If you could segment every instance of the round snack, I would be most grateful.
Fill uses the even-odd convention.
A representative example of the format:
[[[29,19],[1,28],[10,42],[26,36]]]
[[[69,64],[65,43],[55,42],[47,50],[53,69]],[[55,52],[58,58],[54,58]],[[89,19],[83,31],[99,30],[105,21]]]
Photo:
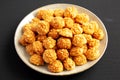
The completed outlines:
[[[71,40],[68,38],[60,37],[57,41],[57,47],[61,49],[70,49],[71,47]]]
[[[86,44],[82,46],[83,50],[83,53],[87,53],[86,52],[88,48],[87,44]]]
[[[91,25],[93,24],[87,23],[86,23],[82,25],[83,31],[84,33],[92,35],[94,32],[94,26]]]
[[[65,17],[64,19],[65,23],[65,27],[68,28],[72,28],[74,23],[73,19],[72,19],[69,17]]]
[[[87,50],[85,54],[86,58],[89,60],[93,60],[97,59],[100,55],[99,50],[95,48],[91,48]]]
[[[77,22],[81,24],[83,24],[89,21],[89,16],[88,15],[84,13],[82,13],[78,14],[75,18],[75,22]]]
[[[96,39],[91,39],[88,43],[88,47],[90,48],[94,47],[99,48],[100,44],[100,41]]]
[[[67,17],[75,18],[78,13],[77,9],[76,8],[72,6],[73,7],[68,7],[65,9],[64,16]]]
[[[99,29],[93,33],[93,37],[99,40],[102,40],[104,38],[104,34],[102,30],[100,29]]]
[[[74,47],[72,48],[71,48],[70,52],[70,56],[78,56],[82,54],[83,54],[83,48],[78,47]]]
[[[82,54],[83,55],[78,55],[80,56],[73,57],[73,60],[77,66],[79,66],[83,65],[87,63],[87,61],[86,57]]]
[[[54,38],[52,39],[57,39],[59,36],[59,32],[58,34],[59,30],[60,29],[51,29],[48,34],[48,36]]]
[[[54,12],[55,11],[49,9],[47,10],[39,10],[36,15],[37,18],[46,20],[48,18],[52,16],[53,16]]]
[[[88,42],[92,40],[93,39],[91,35],[87,34],[83,34],[87,41]]]
[[[42,41],[48,37],[46,35],[42,35],[41,37],[41,35],[37,35],[37,37],[36,35],[37,41],[44,42]]]
[[[34,42],[35,40],[35,34],[30,30],[26,30],[23,34],[19,40],[19,43],[24,46],[25,46]]]
[[[29,60],[30,62],[31,63],[38,66],[40,65],[44,65],[44,63],[43,59],[40,55],[36,54],[32,54],[34,55],[31,55]]]
[[[74,22],[72,29],[71,27],[71,31],[74,33],[72,34],[80,34],[84,31],[83,30],[79,24],[75,23]]]
[[[78,34],[74,35],[74,36],[72,40],[72,44],[77,47],[82,47],[85,43],[86,45],[87,41],[85,37],[84,38],[83,34]]]
[[[34,31],[32,29],[38,24],[33,22],[31,23],[25,24],[22,29],[23,33],[24,32],[27,30],[31,30]]]
[[[64,11],[63,9],[55,9],[54,11],[54,15],[55,17],[60,16],[58,17],[63,17]]]
[[[40,35],[46,35],[49,31],[49,27],[50,29],[49,23],[45,21],[40,21],[36,27],[34,28],[34,32],[35,31]]]
[[[65,69],[68,70],[73,70],[75,67],[75,62],[70,58],[68,58],[64,60],[63,63]]]
[[[30,44],[26,46],[26,52],[30,55],[36,54],[35,53],[33,50],[33,46],[34,45]]]
[[[70,39],[73,35],[71,30],[67,28],[64,28],[59,31],[59,35],[66,37],[70,37]]]
[[[56,53],[54,49],[46,49],[43,54],[43,59],[45,62],[50,64],[50,63],[54,62],[57,58],[57,57]]]
[[[62,72],[63,70],[63,65],[61,61],[57,60],[55,60],[55,61],[48,65],[48,69],[50,72],[59,73],[57,72]]]
[[[43,46],[47,49],[49,49],[55,47],[56,43],[56,39],[55,41],[52,37],[47,37],[47,38],[43,40]]]
[[[92,21],[91,20],[90,25],[91,23],[94,28],[94,31],[97,31],[99,28],[98,23],[96,21]]]
[[[60,29],[64,27],[65,25],[64,19],[61,17],[55,17],[51,20],[50,24],[53,28],[58,29]]]
[[[67,49],[61,49],[57,50],[57,58],[62,61],[69,57],[69,51],[68,53]]]
[[[33,42],[33,51],[39,55],[42,55],[44,50],[42,43],[40,41],[37,41]]]

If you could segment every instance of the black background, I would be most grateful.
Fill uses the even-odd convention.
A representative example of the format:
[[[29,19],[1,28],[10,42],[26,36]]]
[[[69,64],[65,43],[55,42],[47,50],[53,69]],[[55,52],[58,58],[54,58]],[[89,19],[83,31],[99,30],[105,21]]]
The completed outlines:
[[[0,80],[38,80],[42,79],[47,80],[120,80],[120,35],[120,8],[120,1],[118,0],[64,0],[66,1],[58,0],[14,0],[0,0]],[[108,32],[109,40],[108,46],[106,51],[104,55],[98,63],[88,70],[84,72],[73,75],[67,76],[50,76],[39,73],[31,69],[23,63],[16,53],[14,46],[14,34],[17,27],[17,26],[24,16],[26,16],[28,13],[37,8],[48,4],[52,4],[54,3],[69,3],[74,4],[85,7],[86,8],[90,10],[94,13],[102,20],[105,25]]]

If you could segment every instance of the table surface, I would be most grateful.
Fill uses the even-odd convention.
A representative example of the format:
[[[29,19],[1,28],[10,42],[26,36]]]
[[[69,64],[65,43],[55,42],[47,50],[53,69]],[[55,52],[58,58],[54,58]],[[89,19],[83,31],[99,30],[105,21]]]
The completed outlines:
[[[120,1],[118,0],[63,0],[65,1],[59,0],[61,1],[57,0],[1,0],[0,3],[0,47],[0,80],[38,80],[42,79],[47,80],[89,80],[119,80],[120,78],[120,48],[120,35],[119,37],[120,31],[120,9],[119,11],[120,4],[119,6]],[[104,55],[98,63],[91,68],[81,73],[75,74],[76,75],[64,76],[51,76],[42,74],[35,71],[30,68],[24,64],[18,56],[15,50],[14,45],[14,34],[17,27],[17,26],[24,16],[26,16],[28,13],[37,8],[48,4],[52,4],[54,3],[69,3],[74,4],[85,7],[86,8],[90,10],[94,13],[102,20],[105,25],[108,32],[109,41],[107,49]]]

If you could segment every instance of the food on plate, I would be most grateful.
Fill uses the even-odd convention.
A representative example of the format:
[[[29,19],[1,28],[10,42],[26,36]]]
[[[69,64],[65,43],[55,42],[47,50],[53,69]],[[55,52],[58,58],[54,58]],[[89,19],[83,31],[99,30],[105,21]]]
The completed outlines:
[[[61,61],[59,60],[57,60],[55,61],[50,64],[48,64],[48,69],[50,72],[59,73],[57,72],[62,72],[63,70],[63,65]]]
[[[28,23],[25,24],[22,28],[22,34],[18,42],[22,45],[20,46],[24,46],[25,48],[26,53],[29,55],[29,62],[34,65],[36,66],[40,66],[46,64],[47,64],[48,71],[55,73],[57,73],[67,70],[69,71],[75,69],[75,66],[81,66],[85,64],[90,61],[92,61],[98,59],[100,55],[99,51],[99,47],[101,44],[101,40],[104,39],[104,33],[97,21],[91,19],[91,17],[87,14],[82,12],[82,10],[79,14],[78,11],[73,5],[72,7],[68,7],[65,9],[41,9],[36,13],[34,18]]]
[[[40,55],[36,54],[32,54],[34,55],[31,55],[29,60],[30,62],[31,63],[37,66],[42,65],[44,65],[44,63],[43,59]]]

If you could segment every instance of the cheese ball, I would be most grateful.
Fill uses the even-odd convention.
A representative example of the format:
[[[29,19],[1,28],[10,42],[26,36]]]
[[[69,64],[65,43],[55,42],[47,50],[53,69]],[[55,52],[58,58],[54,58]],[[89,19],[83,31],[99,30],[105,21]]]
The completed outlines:
[[[57,60],[56,60],[50,64],[48,64],[48,70],[51,72],[58,73],[63,71],[63,65],[61,61]]]
[[[21,37],[20,36],[19,43],[24,46],[25,46],[34,42],[35,40],[35,36],[34,32],[33,32],[30,30],[26,30]]]
[[[64,10],[62,9],[55,9],[54,11],[54,15],[55,17],[60,16],[58,17],[63,17],[64,13]]]
[[[61,49],[70,49],[71,47],[71,40],[68,38],[60,37],[57,41],[57,47]]]
[[[69,17],[65,17],[64,19],[65,23],[65,27],[68,28],[72,28],[74,23],[73,19],[72,19]]]
[[[94,26],[91,25],[93,24],[87,23],[86,23],[82,25],[83,31],[84,33],[92,35],[93,34],[95,30],[94,31]]]
[[[95,59],[99,58],[100,54],[98,49],[94,48],[91,48],[87,50],[85,54],[86,58],[89,60],[97,60]]]
[[[38,24],[32,23],[27,23],[29,24],[25,24],[22,29],[23,33],[24,32],[27,30],[31,30],[32,32],[32,28],[33,28]]]
[[[48,34],[48,37],[52,37],[53,39],[57,39],[59,36],[59,29],[51,29]]]
[[[37,41],[33,42],[32,46],[33,44],[33,51],[37,54],[42,55],[44,50],[42,43],[40,41]]]
[[[69,57],[69,53],[67,49],[58,49],[57,52],[57,58],[62,61]]]
[[[64,19],[61,17],[55,17],[51,20],[50,24],[53,28],[58,29],[60,29],[64,27],[65,25]]]
[[[36,15],[37,18],[42,19],[46,19],[51,16],[53,16],[54,12],[55,11],[49,9],[47,10],[39,10]]]
[[[86,51],[88,50],[88,48],[87,44],[85,44],[80,48],[83,48],[83,54],[87,52]]]
[[[78,56],[82,54],[83,54],[83,48],[78,47],[74,47],[70,49],[70,56]]]
[[[102,40],[104,37],[104,33],[102,29],[99,29],[93,33],[93,37],[99,40]]]
[[[74,35],[74,36],[72,40],[72,44],[77,47],[82,47],[85,43],[86,45],[87,41],[85,37],[83,37],[85,36],[81,34],[78,34]]]
[[[99,28],[99,26],[97,22],[95,21],[91,21],[90,24],[92,24],[93,28],[94,26],[94,31],[97,31]]]
[[[59,35],[64,36],[62,37],[67,37],[72,38],[73,36],[73,35],[71,30],[67,28],[64,28],[59,31]]]
[[[99,48],[100,44],[100,41],[96,39],[93,39],[89,41],[88,44],[89,49],[90,48],[94,47]]]
[[[36,54],[32,54],[34,55],[31,55],[29,60],[30,62],[31,63],[37,66],[42,65],[44,65],[44,63],[43,59],[40,55]]]
[[[75,18],[75,22],[82,24],[83,24],[89,21],[89,16],[88,15],[84,13],[79,13],[81,14],[77,14],[77,16]]]
[[[87,59],[86,59],[85,55],[81,54],[83,55],[81,55],[74,57],[73,56],[73,60],[77,66],[81,66],[87,63]]]
[[[36,54],[35,53],[33,50],[33,46],[34,45],[30,44],[26,46],[26,52],[30,55]]]
[[[46,35],[42,35],[41,37],[41,35],[37,35],[37,37],[36,35],[37,41],[44,42],[42,41],[48,37]]]
[[[64,17],[66,17],[75,18],[78,13],[77,9],[73,6],[71,7],[67,7],[64,12]]]
[[[50,26],[48,22],[44,21],[40,21],[36,27],[34,28],[34,32],[35,31],[40,35],[46,35],[49,31]]]
[[[40,19],[36,17],[34,17],[30,23],[35,23],[33,22],[38,23],[40,22]]]
[[[52,37],[47,37],[47,38],[43,40],[43,44],[44,48],[49,49],[55,47],[56,43],[56,39],[55,41]]]
[[[93,39],[91,35],[87,34],[83,34],[84,37],[86,38],[87,42],[91,41]]]
[[[72,28],[71,29],[71,30],[74,35],[76,34],[80,34],[84,31],[83,30],[79,24],[75,23],[74,23]]]
[[[43,54],[43,60],[47,63],[51,64],[53,62],[57,59],[57,55],[54,49],[46,49]]]
[[[75,62],[70,58],[68,58],[63,61],[63,65],[66,70],[73,70],[75,67]]]

